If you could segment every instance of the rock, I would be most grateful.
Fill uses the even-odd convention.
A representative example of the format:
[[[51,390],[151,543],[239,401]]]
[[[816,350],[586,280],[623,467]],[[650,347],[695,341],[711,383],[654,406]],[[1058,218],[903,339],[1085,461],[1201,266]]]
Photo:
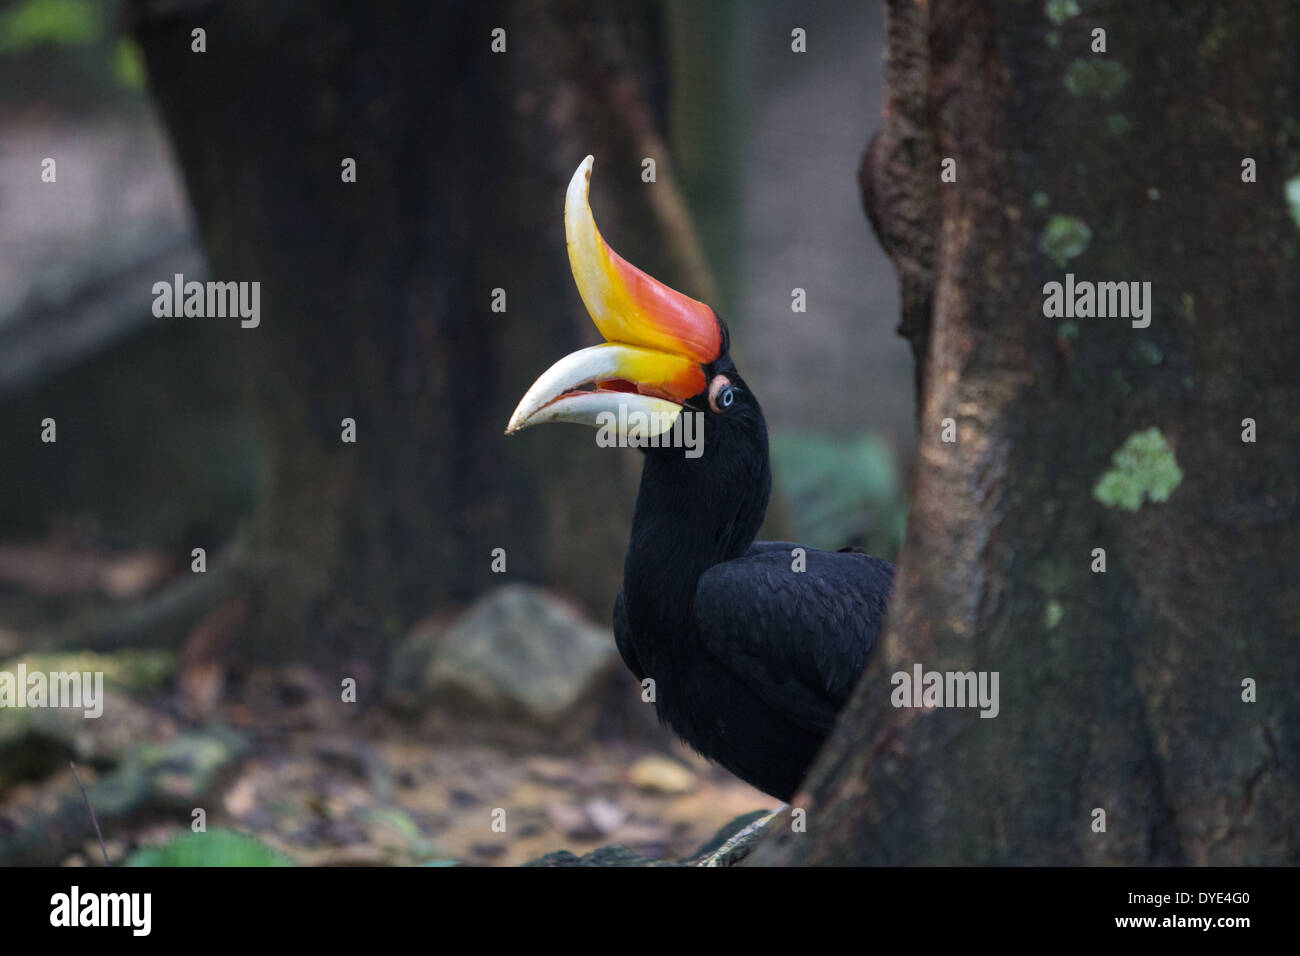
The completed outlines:
[[[119,767],[88,788],[91,801],[101,818],[118,819],[134,814],[179,812],[188,813],[199,801],[212,794],[222,776],[238,764],[248,749],[246,738],[233,731],[218,726],[206,731],[183,733],[161,743],[143,744],[128,753]]]
[[[546,806],[546,816],[551,826],[571,839],[592,840],[600,838],[603,834],[595,828],[590,820],[580,807],[562,803],[556,803]]]
[[[65,771],[70,759],[102,766],[116,764],[126,752],[143,741],[155,739],[167,729],[153,712],[129,698],[127,693],[156,691],[170,675],[175,659],[169,652],[124,650],[107,655],[87,652],[30,654],[0,662],[0,679],[7,681],[12,692],[24,699],[29,687],[19,685],[20,675],[29,686],[33,675],[44,675],[47,689],[50,674],[103,674],[102,697],[88,708],[101,711],[101,717],[85,717],[87,708],[7,706],[0,709],[0,793],[19,780],[34,780]],[[90,706],[92,701],[83,695],[82,701]]]
[[[443,636],[454,619],[443,613],[436,613],[417,621],[399,645],[394,649],[388,668],[385,690],[387,702],[396,709],[411,714],[419,713],[424,702],[424,683]]]
[[[565,714],[590,695],[601,677],[609,673],[618,657],[611,633],[580,616],[569,603],[542,589],[517,583],[494,589],[470,607],[438,639],[422,683],[420,696],[424,704],[552,726],[560,724]],[[408,661],[417,656],[417,649],[407,646],[405,657]],[[412,635],[412,642],[429,643],[429,638]]]
[[[736,818],[725,825],[689,859],[683,862],[687,865],[705,867],[720,867],[736,865],[750,854],[768,827],[782,816],[787,807],[783,805],[774,811],[754,811]]]
[[[5,709],[0,712],[0,793],[18,780],[34,780],[65,770],[69,759],[102,765],[116,763],[123,753],[140,741],[153,735],[158,721],[151,711],[106,688],[103,703],[105,717],[88,720],[81,710],[65,708],[39,708]]]
[[[560,787],[571,787],[575,785],[575,765],[573,760],[538,755],[527,758],[525,764],[530,777],[538,782]]]
[[[162,743],[142,743],[127,752],[118,768],[86,781],[88,798],[108,839],[112,839],[115,831],[131,821],[156,817],[189,822],[193,807],[211,807],[218,801],[217,791],[248,750],[247,740],[231,730],[215,729],[178,735]],[[70,771],[64,780],[53,779],[43,784],[44,797],[33,804],[34,811],[21,820],[0,820],[0,866],[29,865],[53,865],[85,841],[92,828],[79,788],[69,785]]]
[[[583,806],[583,811],[596,829],[603,834],[610,834],[619,829],[627,820],[629,813],[612,801],[604,798],[595,798],[587,801]]]
[[[613,844],[599,848],[581,858],[569,851],[556,851],[523,865],[531,867],[611,866],[618,867],[661,867],[694,866],[710,867],[735,865],[748,856],[769,825],[785,810],[784,806],[776,811],[759,810],[740,816],[725,825],[691,857],[678,862],[652,859],[641,855],[620,844]]]
[[[552,826],[573,839],[591,840],[606,837],[621,827],[628,819],[629,813],[613,801],[602,798],[592,798],[577,806],[557,802],[546,807],[546,815]]]
[[[140,741],[156,736],[159,730],[159,720],[152,711],[105,687],[103,704],[105,716],[98,719],[85,719],[83,711],[64,708],[29,708],[0,710],[0,794],[21,780],[37,780],[66,771],[69,760],[100,765],[112,765]]]
[[[598,849],[582,857],[577,856],[569,851],[557,851],[523,865],[529,867],[667,867],[683,865],[670,862],[655,860],[640,855],[620,844],[613,844]]]
[[[678,795],[688,793],[696,788],[696,777],[690,770],[677,761],[663,755],[648,755],[637,760],[629,770],[629,778],[633,785],[643,790],[668,795]]]

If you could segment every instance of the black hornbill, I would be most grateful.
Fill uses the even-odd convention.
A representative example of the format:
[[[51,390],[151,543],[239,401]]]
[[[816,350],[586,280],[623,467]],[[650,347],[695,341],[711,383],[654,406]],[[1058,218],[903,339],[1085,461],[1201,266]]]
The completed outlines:
[[[583,302],[607,343],[577,351],[554,364],[526,393],[508,424],[508,434],[541,422],[566,421],[630,431],[639,420],[645,460],[625,563],[623,587],[614,607],[614,631],[621,656],[639,680],[652,679],[658,716],[695,749],[758,788],[788,802],[844,706],[882,626],[894,568],[864,553],[822,551],[785,542],[754,542],[770,497],[772,479],[766,425],[758,403],[729,354],[729,331],[712,309],[658,282],[625,261],[604,243],[591,214],[588,196],[593,157],[581,163],[568,188],[564,212],[569,260]],[[698,415],[703,425],[702,453],[693,458],[680,447],[644,447],[650,437],[666,435],[683,412]]]

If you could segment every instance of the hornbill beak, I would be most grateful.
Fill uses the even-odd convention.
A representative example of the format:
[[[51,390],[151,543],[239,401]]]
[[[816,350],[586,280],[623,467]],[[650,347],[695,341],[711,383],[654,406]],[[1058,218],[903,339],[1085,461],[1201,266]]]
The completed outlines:
[[[656,423],[645,435],[648,439],[671,428],[686,400],[706,390],[704,366],[718,357],[722,347],[722,331],[713,309],[658,282],[623,259],[605,243],[594,222],[588,199],[593,157],[587,155],[576,171],[567,190],[565,209],[566,240],[571,268],[582,300],[606,343],[576,351],[552,365],[526,392],[507,424],[507,435],[539,423],[565,421],[594,426],[627,420],[631,412],[650,413],[641,420]]]

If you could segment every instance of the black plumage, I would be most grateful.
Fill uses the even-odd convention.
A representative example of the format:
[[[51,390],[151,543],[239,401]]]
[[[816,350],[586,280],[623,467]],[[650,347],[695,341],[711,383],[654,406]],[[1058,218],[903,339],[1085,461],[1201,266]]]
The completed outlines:
[[[893,566],[863,553],[803,549],[803,570],[797,570],[796,543],[754,541],[772,490],[766,426],[758,403],[737,372],[725,345],[720,357],[704,368],[708,382],[725,375],[733,391],[727,408],[712,408],[707,391],[689,401],[684,412],[702,412],[704,423],[703,455],[692,460],[678,448],[647,449],[624,572],[624,586],[614,608],[615,636],[623,659],[640,680],[653,679],[658,717],[698,751],[769,794],[789,800],[833,726],[880,632],[893,579]]]

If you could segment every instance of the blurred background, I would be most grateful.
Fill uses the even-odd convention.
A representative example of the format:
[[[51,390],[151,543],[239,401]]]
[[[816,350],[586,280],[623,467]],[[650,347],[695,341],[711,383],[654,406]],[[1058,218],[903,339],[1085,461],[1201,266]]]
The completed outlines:
[[[777,493],[763,534],[830,548],[854,544],[892,561],[903,533],[913,436],[913,361],[897,325],[897,282],[861,211],[856,168],[880,115],[882,34],[878,7],[860,2],[406,3],[0,0],[0,669],[103,671],[109,698],[98,721],[62,710],[0,710],[0,863],[97,864],[101,857],[68,761],[77,761],[114,862],[512,863],[619,842],[648,857],[686,857],[730,819],[776,802],[699,760],[661,729],[617,655],[609,626],[640,468],[636,452],[597,449],[587,429],[542,429],[505,439],[505,419],[531,381],[563,353],[599,340],[569,277],[561,217],[566,181],[586,153],[597,156],[591,202],[606,239],[633,263],[715,307],[730,323],[734,353],[770,424]],[[184,279],[261,282],[261,325],[244,330],[237,319],[154,317],[152,286]],[[198,809],[212,839],[194,842]]]

